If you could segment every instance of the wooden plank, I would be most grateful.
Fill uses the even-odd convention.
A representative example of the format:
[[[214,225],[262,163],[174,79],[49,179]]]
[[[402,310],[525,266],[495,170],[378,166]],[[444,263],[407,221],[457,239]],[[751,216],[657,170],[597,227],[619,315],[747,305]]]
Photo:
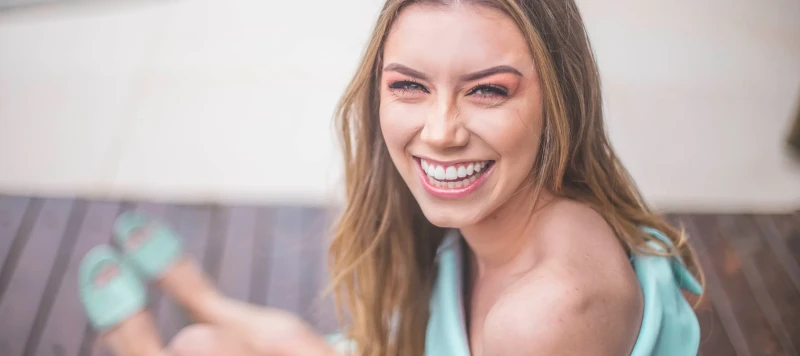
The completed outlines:
[[[0,354],[11,356],[22,355],[26,340],[31,330],[51,272],[58,253],[58,247],[66,228],[73,202],[65,199],[48,199],[44,204],[31,232],[19,255],[19,259],[14,269],[5,294],[0,302],[0,320],[3,320],[3,329],[0,335]]]
[[[301,304],[299,300],[302,290],[302,271],[308,262],[302,255],[303,250],[302,237],[304,218],[302,209],[294,207],[282,207],[274,211],[272,229],[273,245],[270,254],[269,282],[266,293],[266,305],[300,314],[301,310]]]
[[[113,202],[92,202],[88,207],[85,217],[81,223],[78,236],[71,248],[71,255],[67,264],[54,299],[53,305],[41,335],[29,339],[29,351],[25,355],[48,356],[54,355],[65,356],[78,356],[85,330],[84,326],[88,323],[80,302],[77,282],[78,267],[84,255],[93,247],[109,242],[113,224],[121,204]]]
[[[773,240],[769,248],[763,248],[754,255],[754,259],[760,272],[764,279],[764,283],[782,322],[787,331],[789,339],[795,349],[800,348],[800,289],[795,285],[796,281],[791,271],[792,266],[796,267],[793,256],[789,255],[787,260],[787,256],[781,257],[778,251],[787,251],[782,234],[800,234],[800,226],[795,226],[792,215],[771,215],[769,216],[756,216],[755,219],[759,227],[760,236],[768,241]]]
[[[331,296],[322,298],[320,293],[329,281],[326,264],[327,248],[327,233],[332,221],[332,215],[327,210],[311,207],[274,207],[262,208],[257,236],[255,244],[253,293],[250,298],[254,303],[265,305],[295,312],[322,333],[330,333],[339,330]]]
[[[219,275],[218,285],[223,294],[235,299],[248,302],[250,298],[250,289],[252,282],[252,265],[257,212],[256,207],[233,207],[228,210],[227,227]]]
[[[755,307],[758,303],[757,298],[754,294],[742,269],[742,259],[732,245],[732,238],[723,232],[717,224],[717,216],[692,216],[697,231],[696,236],[702,236],[702,241],[709,246],[706,250],[710,256],[721,282],[722,288],[727,296],[732,300],[731,306],[733,313],[743,333],[742,338],[747,344],[751,352],[761,352],[779,354],[785,351],[781,347],[779,339],[772,330],[769,322],[764,316],[760,308]],[[729,334],[730,339],[735,342],[739,337]],[[729,323],[720,314],[723,324]]]
[[[300,284],[301,288],[297,299],[298,305],[298,312],[307,322],[314,323],[313,316],[315,312],[312,305],[319,296],[323,264],[322,255],[324,228],[324,224],[322,210],[313,208],[302,207],[298,208],[302,221],[295,241],[298,245],[297,258],[305,262],[298,272]]]
[[[323,208],[308,208],[306,228],[304,232],[304,248],[302,253],[309,261],[306,275],[300,278],[309,281],[301,295],[301,308],[305,309],[305,318],[321,333],[328,333],[335,332],[338,328],[334,310],[332,297],[321,294],[330,280],[327,271],[327,264],[328,232],[332,222],[332,216]]]
[[[73,203],[71,211],[61,241],[56,248],[57,254],[45,287],[42,298],[38,306],[36,315],[24,348],[23,354],[27,356],[32,354],[33,350],[38,344],[51,311],[57,294],[71,256],[72,249],[78,237],[88,206],[88,202],[80,200]],[[80,341],[79,337],[76,341]]]
[[[705,292],[713,305],[715,311],[736,355],[742,356],[751,355],[750,347],[745,339],[744,332],[735,314],[735,305],[736,301],[729,297],[723,286],[725,277],[730,273],[730,269],[722,268],[724,260],[718,255],[719,246],[716,241],[711,239],[705,231],[699,227],[702,221],[696,221],[697,217],[685,216],[678,216],[688,233],[692,238],[693,246],[706,276],[706,288]],[[703,334],[711,337],[715,329],[712,328]],[[710,354],[714,354],[716,350],[709,350]]]
[[[212,211],[210,207],[202,206],[185,206],[176,208],[177,216],[173,226],[184,239],[184,246],[186,254],[194,258],[202,265],[204,259],[208,241],[211,216]],[[184,309],[180,306],[171,298],[163,298],[160,304],[157,313],[156,311],[158,327],[164,340],[170,340],[184,327],[190,323],[190,319]]]
[[[323,308],[331,306],[317,299],[325,279],[325,238],[325,230],[328,224],[327,217],[322,209],[303,207],[281,207],[272,210],[270,218],[272,222],[271,238],[272,250],[263,254],[269,256],[268,280],[265,305],[294,312],[319,329],[324,321],[328,330],[334,327],[330,321],[330,309],[326,315]]]
[[[785,287],[783,286],[767,286],[756,264],[756,254],[763,251],[767,259],[774,261],[776,256],[772,253],[762,237],[758,235],[759,231],[755,228],[755,224],[750,216],[734,216],[724,215],[718,217],[718,225],[723,237],[727,237],[739,257],[741,269],[747,283],[750,287],[756,302],[773,333],[777,338],[782,350],[789,355],[797,355],[797,351],[792,342],[788,331],[781,318],[780,312],[776,307],[776,302],[770,294],[770,289]],[[782,273],[782,269],[769,270],[769,274]],[[781,290],[779,294],[784,294]]]
[[[227,208],[219,206],[214,206],[212,210],[211,222],[209,229],[209,236],[205,253],[203,260],[203,268],[208,274],[210,279],[216,282],[218,280],[220,267],[222,259],[222,253],[225,246],[225,238],[227,233],[228,217],[228,213]]]
[[[0,302],[2,301],[11,279],[12,275],[21,256],[21,252],[26,245],[31,232],[33,229],[44,204],[44,200],[40,199],[32,199],[29,203],[20,221],[12,234],[6,235],[8,239],[3,242],[3,249],[4,259],[0,268]],[[8,225],[13,225],[14,223],[9,215]],[[12,228],[9,228],[5,231],[11,233]]]
[[[2,266],[6,260],[12,247],[12,245],[22,224],[23,218],[31,200],[32,199],[26,197],[6,196],[0,195],[0,266]]]
[[[736,355],[736,351],[723,326],[716,309],[712,304],[710,298],[707,297],[702,299],[701,303],[696,308],[696,312],[701,329],[701,337],[699,353],[707,355]]]
[[[700,327],[701,333],[700,347],[698,351],[698,355],[735,355],[736,353],[730,340],[722,325],[717,312],[708,295],[709,285],[706,285],[704,297],[700,298],[690,293],[683,291],[685,297],[694,307]],[[675,226],[685,226],[675,214],[665,215],[668,222]],[[711,261],[703,259],[698,254],[698,258],[702,266],[709,266]],[[689,241],[693,248],[697,243],[695,242],[696,236],[690,235]]]
[[[255,237],[253,243],[253,284],[251,288],[250,301],[255,304],[263,306],[267,304],[267,289],[269,285],[269,281],[271,269],[271,260],[273,244],[273,219],[277,208],[263,207],[258,210],[255,231]]]
[[[771,248],[776,257],[780,262],[788,275],[789,279],[796,289],[797,293],[800,293],[800,266],[798,266],[798,259],[800,255],[800,222],[796,222],[792,215],[771,215],[767,216],[757,216],[753,218],[758,226],[759,231]]]

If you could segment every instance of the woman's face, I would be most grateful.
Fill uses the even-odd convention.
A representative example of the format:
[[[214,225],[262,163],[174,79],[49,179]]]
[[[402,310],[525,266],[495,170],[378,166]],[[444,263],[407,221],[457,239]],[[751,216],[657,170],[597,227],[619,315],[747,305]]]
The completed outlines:
[[[512,20],[497,10],[474,6],[437,7],[422,5],[411,5],[402,11],[392,28],[385,44],[380,88],[380,117],[381,129],[393,162],[429,220],[437,226],[461,228],[478,223],[491,214],[524,185],[529,183],[543,128],[540,90],[537,73],[525,38]]]

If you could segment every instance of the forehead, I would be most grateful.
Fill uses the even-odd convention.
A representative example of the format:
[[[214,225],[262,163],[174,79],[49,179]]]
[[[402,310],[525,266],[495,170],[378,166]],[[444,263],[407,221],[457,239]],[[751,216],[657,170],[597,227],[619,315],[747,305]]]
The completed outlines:
[[[467,5],[436,6],[421,4],[413,4],[402,10],[389,32],[384,48],[384,58],[386,62],[398,62],[420,70],[436,72],[447,71],[457,71],[468,72],[502,64],[513,65],[519,69],[527,71],[532,64],[532,60],[528,44],[518,27],[509,16],[498,10],[484,6]]]

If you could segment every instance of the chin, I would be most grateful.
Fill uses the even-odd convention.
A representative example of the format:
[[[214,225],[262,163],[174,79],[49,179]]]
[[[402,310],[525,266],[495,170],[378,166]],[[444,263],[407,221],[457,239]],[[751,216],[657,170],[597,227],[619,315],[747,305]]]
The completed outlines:
[[[456,206],[447,206],[450,204],[439,204],[435,202],[424,201],[418,201],[424,216],[434,225],[441,228],[452,228],[459,229],[477,224],[481,221],[486,214],[478,207],[469,207],[464,204],[459,204]]]

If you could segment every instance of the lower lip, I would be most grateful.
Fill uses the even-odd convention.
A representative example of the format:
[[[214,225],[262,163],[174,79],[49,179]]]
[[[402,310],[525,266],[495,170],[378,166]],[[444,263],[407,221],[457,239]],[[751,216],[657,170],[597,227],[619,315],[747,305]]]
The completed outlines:
[[[432,184],[429,180],[427,174],[423,171],[419,160],[416,160],[419,172],[420,172],[419,176],[423,186],[428,193],[439,198],[448,199],[455,199],[463,197],[471,193],[480,187],[484,183],[491,172],[494,168],[495,164],[491,164],[485,171],[478,176],[475,181],[465,186],[458,188],[438,187]]]

